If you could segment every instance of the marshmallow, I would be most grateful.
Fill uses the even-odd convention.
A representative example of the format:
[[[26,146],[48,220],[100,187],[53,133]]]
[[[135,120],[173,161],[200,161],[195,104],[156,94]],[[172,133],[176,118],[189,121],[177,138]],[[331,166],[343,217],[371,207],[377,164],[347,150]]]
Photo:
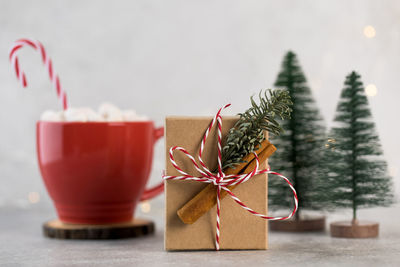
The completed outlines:
[[[135,120],[138,116],[134,110],[127,110],[123,111],[123,119],[126,121],[131,121]]]
[[[84,122],[88,121],[87,115],[84,112],[77,108],[68,108],[68,109],[64,111],[65,122],[66,121],[71,121]]]
[[[79,108],[78,111],[79,112],[83,113],[86,117],[88,122],[89,121],[104,121],[103,117],[97,113],[92,109],[90,108]]]
[[[91,122],[102,122],[109,121],[107,122],[140,121],[146,121],[150,120],[147,117],[138,115],[134,110],[126,110],[122,111],[117,107],[109,103],[105,103],[100,106],[98,112],[96,112],[89,108],[69,108],[64,111],[57,112],[49,110],[44,112],[41,116],[41,120],[46,121],[50,121]]]
[[[124,121],[146,121],[148,120],[147,117],[138,115],[134,110],[126,110],[124,111],[123,112],[123,117]]]
[[[43,112],[41,116],[40,120],[45,121],[51,121],[55,122],[58,121],[62,121],[64,120],[63,113],[61,112],[57,112],[50,110],[46,110],[48,111]]]
[[[119,108],[109,103],[104,103],[102,104],[101,104],[98,111],[100,115],[101,116],[102,116],[104,120],[109,121],[123,121],[123,117],[122,112]]]

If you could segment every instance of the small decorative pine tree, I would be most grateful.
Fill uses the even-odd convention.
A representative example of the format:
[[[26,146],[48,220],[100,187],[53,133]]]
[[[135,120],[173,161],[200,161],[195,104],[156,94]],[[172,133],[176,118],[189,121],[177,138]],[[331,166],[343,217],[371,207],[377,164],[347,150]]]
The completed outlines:
[[[385,161],[381,159],[382,151],[372,118],[368,105],[368,101],[364,91],[363,85],[360,79],[360,75],[353,71],[346,78],[340,100],[337,107],[336,115],[334,120],[338,125],[332,128],[326,146],[323,165],[327,184],[326,191],[327,208],[352,208],[353,212],[353,223],[357,218],[357,211],[359,208],[376,206],[386,206],[393,202],[393,198],[391,180],[387,173],[387,165]]]
[[[277,78],[274,86],[287,90],[293,103],[292,107],[291,119],[280,121],[285,132],[271,140],[278,149],[275,153],[269,160],[272,167],[285,175],[292,181],[298,195],[299,201],[299,209],[295,216],[298,220],[302,209],[320,209],[317,192],[314,189],[314,184],[318,178],[317,173],[318,164],[323,150],[325,129],[323,125],[323,120],[313,99],[311,91],[306,83],[306,79],[297,60],[296,55],[292,52],[288,52],[285,57],[282,65],[282,69]],[[277,179],[269,179],[269,206],[276,209],[287,208],[292,202],[292,197],[285,184],[281,181]]]

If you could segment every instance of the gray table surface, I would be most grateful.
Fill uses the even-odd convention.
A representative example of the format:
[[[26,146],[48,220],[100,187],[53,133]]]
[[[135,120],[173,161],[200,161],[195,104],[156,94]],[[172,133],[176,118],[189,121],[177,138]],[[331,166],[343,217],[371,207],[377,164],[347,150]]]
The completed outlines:
[[[0,265],[5,266],[195,266],[199,265],[218,266],[277,266],[286,265],[309,266],[400,266],[400,226],[399,205],[391,208],[365,210],[361,212],[361,217],[374,219],[380,222],[381,230],[380,237],[376,239],[347,239],[331,238],[328,232],[318,233],[296,234],[271,232],[269,238],[270,249],[266,251],[178,252],[167,252],[163,250],[163,233],[162,216],[158,216],[156,223],[157,230],[154,235],[142,238],[111,241],[80,241],[48,239],[42,236],[41,223],[56,216],[51,208],[38,208],[27,210],[20,210],[8,208],[0,208]],[[349,216],[348,213],[328,215],[329,221],[340,219]]]

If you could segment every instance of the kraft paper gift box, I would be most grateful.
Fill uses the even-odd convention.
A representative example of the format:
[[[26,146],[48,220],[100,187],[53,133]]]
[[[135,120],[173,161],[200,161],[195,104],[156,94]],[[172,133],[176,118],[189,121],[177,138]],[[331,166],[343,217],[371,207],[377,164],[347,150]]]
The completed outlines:
[[[208,184],[196,181],[188,181],[166,180],[165,185],[166,208],[165,227],[165,250],[215,250],[216,218],[216,205],[193,224],[184,224],[177,215],[177,211]],[[268,249],[268,221],[251,214],[240,206],[229,195],[221,200],[220,230],[220,249]],[[165,125],[166,151],[166,175],[182,175],[174,168],[169,159],[169,149],[174,146],[179,146],[184,148],[197,159],[201,141],[206,130],[212,120],[212,117],[167,117]],[[260,174],[241,184],[233,191],[237,197],[249,207],[263,214],[267,214],[268,204],[267,192],[268,188],[267,174]],[[207,139],[203,154],[203,161],[210,170],[214,170],[217,165],[217,128],[215,124]],[[200,176],[189,159],[181,151],[174,151],[175,162],[187,173],[194,176]],[[238,119],[238,117],[223,117],[222,132],[223,139]],[[267,163],[260,163],[260,169],[266,169]]]

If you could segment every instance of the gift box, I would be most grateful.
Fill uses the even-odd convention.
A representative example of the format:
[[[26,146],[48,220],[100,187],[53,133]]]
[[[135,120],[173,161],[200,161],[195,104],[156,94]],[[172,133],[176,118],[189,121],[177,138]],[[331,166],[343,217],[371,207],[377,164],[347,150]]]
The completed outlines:
[[[216,236],[216,207],[214,207],[192,224],[184,224],[176,212],[208,184],[196,181],[165,180],[166,209],[165,224],[165,250],[212,250],[216,248],[215,240]],[[220,249],[268,249],[268,221],[252,215],[235,202],[229,195],[221,200],[220,221]],[[181,175],[171,163],[169,153],[171,147],[179,146],[184,148],[197,160],[199,150],[203,136],[212,121],[212,117],[167,117],[165,124],[166,160],[166,175]],[[234,194],[248,206],[260,213],[267,214],[268,204],[268,184],[267,173],[257,175],[234,189]],[[214,126],[209,133],[202,157],[205,164],[210,170],[216,170],[218,153],[217,146],[217,127]],[[174,160],[180,168],[189,174],[195,176],[200,175],[190,160],[181,152],[174,152]],[[222,141],[239,117],[222,117]],[[260,162],[260,169],[265,169],[268,162]]]

